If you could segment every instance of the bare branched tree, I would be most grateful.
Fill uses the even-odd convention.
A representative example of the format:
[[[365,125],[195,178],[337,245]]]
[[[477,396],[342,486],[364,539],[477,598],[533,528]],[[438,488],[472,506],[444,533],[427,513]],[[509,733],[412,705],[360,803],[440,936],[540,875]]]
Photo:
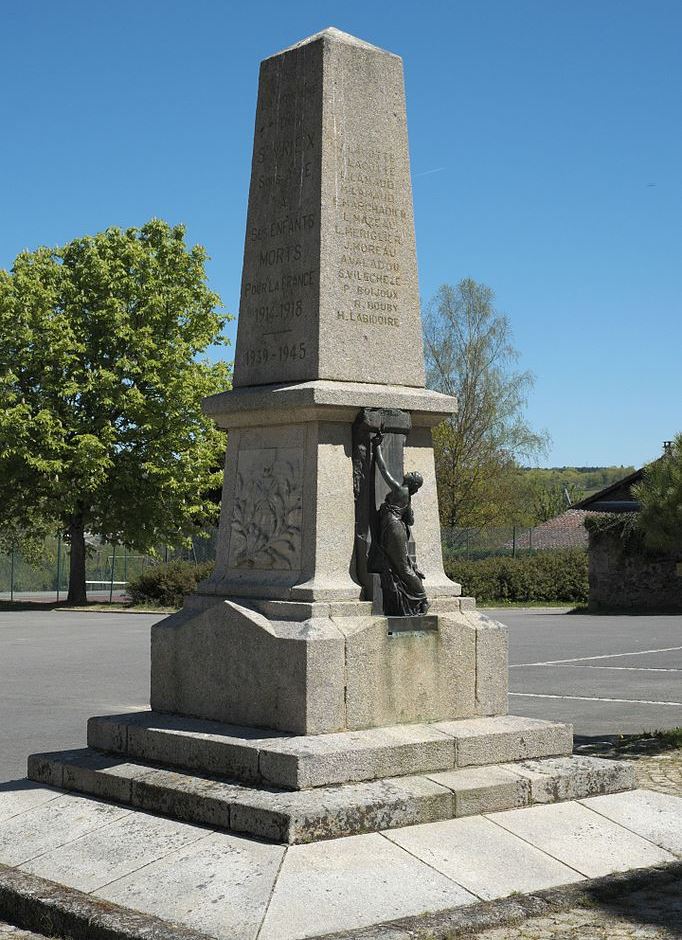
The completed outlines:
[[[442,524],[446,526],[477,526],[506,524],[514,518],[519,463],[546,452],[549,439],[547,433],[534,431],[525,420],[524,411],[528,395],[534,384],[532,372],[515,370],[519,355],[513,344],[509,318],[495,310],[492,289],[467,278],[456,285],[442,285],[426,308],[424,323],[427,386],[458,398],[459,412],[435,430],[434,439]]]

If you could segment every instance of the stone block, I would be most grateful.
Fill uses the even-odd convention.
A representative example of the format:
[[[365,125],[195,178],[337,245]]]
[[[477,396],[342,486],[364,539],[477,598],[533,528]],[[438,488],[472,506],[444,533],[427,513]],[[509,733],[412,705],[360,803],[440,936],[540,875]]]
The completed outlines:
[[[428,775],[429,779],[451,790],[455,798],[455,817],[467,816],[528,805],[530,798],[530,786],[527,781],[502,768],[494,766],[485,767],[450,771]]]
[[[58,798],[62,795],[59,790],[40,785],[30,780],[23,780],[19,781],[9,781],[0,785],[0,823],[13,817],[31,810],[54,799]],[[45,768],[45,775],[49,777],[51,765]],[[32,757],[40,757],[43,755],[32,755]]]
[[[230,828],[230,801],[240,788],[217,781],[166,770],[148,768],[147,772],[132,781],[131,805],[150,812],[158,813],[180,820],[208,825],[226,829]]]
[[[210,774],[236,778],[246,782],[258,782],[261,778],[258,762],[259,749],[252,741],[236,737],[228,738],[215,734],[164,728],[147,728],[132,725],[129,730],[128,754],[132,757]]]
[[[292,738],[265,743],[260,753],[260,769],[264,781],[276,786],[294,789],[304,789],[360,781],[422,773],[427,771],[445,769],[454,765],[454,743],[439,732],[422,725],[406,725],[353,732]]]
[[[233,831],[243,831],[266,838],[297,844],[448,818],[452,815],[453,797],[447,789],[424,777],[413,776],[291,793],[269,793],[263,790],[240,793],[232,802],[231,827]]]
[[[130,814],[130,809],[99,800],[89,799],[73,793],[62,793],[59,797],[9,819],[4,820],[0,826],[0,865],[12,867],[21,865],[93,831],[105,829],[110,825]]]
[[[120,754],[128,754],[128,733],[129,721],[119,721],[124,716],[95,716],[88,719],[87,726],[87,743],[89,747],[102,751]]]
[[[259,132],[253,155],[234,380],[235,387],[301,381],[318,378],[424,386],[424,373],[402,67],[400,58],[329,29],[261,64],[256,122]],[[357,166],[364,167],[362,195],[357,193]],[[372,256],[362,250],[364,245],[383,249]],[[349,253],[349,239],[360,243]],[[381,242],[371,239],[379,231]]]
[[[149,768],[125,761],[120,758],[87,749],[72,752],[66,759],[62,754],[63,774],[62,788],[87,793],[104,799],[127,804],[131,803],[131,794],[132,782],[142,774],[148,772]]]
[[[235,837],[226,832],[205,832],[204,837],[185,847],[167,854],[129,874],[111,881],[96,891],[96,898],[162,918],[168,925],[163,933],[155,923],[135,928],[137,937],[172,939],[184,937],[177,925],[192,929],[194,940],[206,937],[254,940],[257,936],[272,893],[285,850],[283,846],[267,845],[258,841]]]
[[[331,620],[319,618],[301,622],[270,621],[256,612],[226,601],[199,613],[184,610],[154,625],[152,632],[151,704],[155,711],[168,712],[242,725],[270,728],[298,733],[318,733],[342,730],[344,725],[344,639]]]
[[[370,834],[321,843],[294,847],[287,851],[262,927],[260,936],[272,940],[298,940],[319,935],[321,931],[346,937],[393,938],[402,940],[415,935],[416,931],[386,924],[399,918],[420,916],[475,902],[476,898],[454,882],[380,835]],[[366,929],[381,924],[374,930]]]
[[[455,740],[457,767],[476,766],[541,757],[570,754],[572,750],[572,726],[563,724],[515,716],[504,715],[490,718],[481,718],[450,722],[437,722],[434,727],[444,733],[453,736]]]
[[[140,812],[130,812],[106,828],[105,834],[98,830],[86,834],[24,864],[22,870],[81,891],[89,893],[124,878],[163,857],[173,857],[190,844],[207,837],[206,829]]]
[[[634,766],[631,762],[609,760],[588,756],[574,756],[540,760],[530,760],[508,765],[506,769],[527,780],[531,791],[531,802],[536,803],[551,803],[559,801],[578,799],[588,796],[631,789],[635,785]]]
[[[418,564],[426,576],[424,586],[430,600],[461,595],[461,585],[450,580],[445,573],[443,566],[440,520],[438,510],[437,486],[431,428],[413,424],[412,429],[408,435],[404,452],[404,466],[406,471],[417,471],[422,475],[424,482],[414,502],[415,516],[412,533],[416,546]]]
[[[340,618],[334,622],[346,636],[346,722],[349,729],[385,726],[400,723],[433,721],[445,718],[469,717],[475,713],[475,677],[476,627],[457,615],[439,615],[439,631],[420,634],[388,634],[386,618]]]
[[[478,612],[463,610],[462,617],[466,618],[476,626],[477,636],[475,673],[476,677],[476,715],[491,716],[506,715],[508,707],[507,701],[508,691],[508,631],[506,626]]]
[[[66,751],[38,753],[29,755],[27,761],[27,775],[30,780],[40,782],[46,785],[61,788],[63,780],[63,764],[61,758],[66,754],[73,753]]]

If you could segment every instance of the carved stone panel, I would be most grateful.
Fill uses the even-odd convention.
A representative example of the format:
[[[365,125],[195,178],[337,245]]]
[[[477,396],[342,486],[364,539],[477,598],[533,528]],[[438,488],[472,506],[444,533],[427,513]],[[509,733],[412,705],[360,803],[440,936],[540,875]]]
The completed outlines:
[[[300,568],[302,520],[303,450],[297,447],[271,447],[240,450],[238,460],[231,527],[228,566],[232,568],[245,568],[265,570],[296,570]]]

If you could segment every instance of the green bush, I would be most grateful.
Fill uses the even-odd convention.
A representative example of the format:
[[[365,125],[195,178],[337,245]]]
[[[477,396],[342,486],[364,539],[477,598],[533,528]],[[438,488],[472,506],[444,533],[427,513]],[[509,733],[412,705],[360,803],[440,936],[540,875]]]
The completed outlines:
[[[169,607],[180,607],[184,596],[193,592],[199,582],[210,575],[214,567],[214,562],[207,562],[198,565],[183,561],[172,561],[147,568],[136,578],[130,581],[127,587],[127,593],[131,597],[133,605],[140,604]]]
[[[541,551],[515,558],[498,556],[475,560],[450,559],[446,564],[446,570],[450,578],[462,584],[462,595],[472,596],[483,602],[494,601],[553,601],[586,602],[588,598],[588,554],[581,548],[551,551]]]

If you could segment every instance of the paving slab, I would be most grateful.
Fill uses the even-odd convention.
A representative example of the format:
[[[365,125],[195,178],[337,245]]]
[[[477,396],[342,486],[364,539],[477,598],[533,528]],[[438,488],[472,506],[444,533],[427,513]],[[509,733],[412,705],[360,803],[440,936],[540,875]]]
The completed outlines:
[[[0,864],[16,866],[74,840],[88,832],[101,829],[129,814],[132,810],[86,797],[69,794],[38,806],[31,810],[0,823]]]
[[[603,795],[581,800],[583,805],[673,853],[682,857],[682,797],[641,789],[615,795]]]
[[[260,935],[259,940],[293,940],[335,931],[356,929],[389,920],[474,902],[475,896],[411,855],[379,834],[372,833],[302,846],[289,847]]]
[[[220,940],[293,940],[338,931],[352,932],[400,918],[450,911],[486,899],[582,884],[585,877],[673,862],[677,856],[653,843],[680,851],[679,826],[681,800],[640,791],[576,802],[520,809],[288,847],[158,817],[137,809],[129,810],[75,794],[65,794],[0,822],[0,863],[22,866],[6,870],[16,879],[35,878],[39,887],[26,886],[31,896],[44,897],[46,884],[63,894],[74,888],[79,911],[87,898],[120,904],[129,917],[154,916],[165,921],[169,933],[196,930]],[[0,794],[0,811],[14,799],[14,792]],[[30,854],[34,860],[22,862],[21,856]]]
[[[515,892],[525,893],[584,880],[584,876],[482,816],[474,816],[426,825],[420,825],[385,833],[387,838],[482,899],[488,900],[505,896]]]
[[[218,938],[248,940],[256,937],[266,911],[285,850],[283,846],[270,845],[221,832],[212,834],[180,851],[140,869],[96,891],[96,896],[126,907],[180,923]]]
[[[29,811],[40,805],[64,795],[60,790],[38,784],[28,780],[17,780],[0,784],[0,822]]]
[[[203,828],[160,817],[134,812],[107,826],[106,837],[97,830],[87,833],[74,841],[46,853],[20,866],[25,871],[84,892],[92,892],[133,872],[208,836],[210,832]]]
[[[579,803],[572,802],[530,807],[521,810],[496,813],[489,816],[490,820],[588,877],[597,877],[615,872],[644,867],[675,861],[675,856]]]

